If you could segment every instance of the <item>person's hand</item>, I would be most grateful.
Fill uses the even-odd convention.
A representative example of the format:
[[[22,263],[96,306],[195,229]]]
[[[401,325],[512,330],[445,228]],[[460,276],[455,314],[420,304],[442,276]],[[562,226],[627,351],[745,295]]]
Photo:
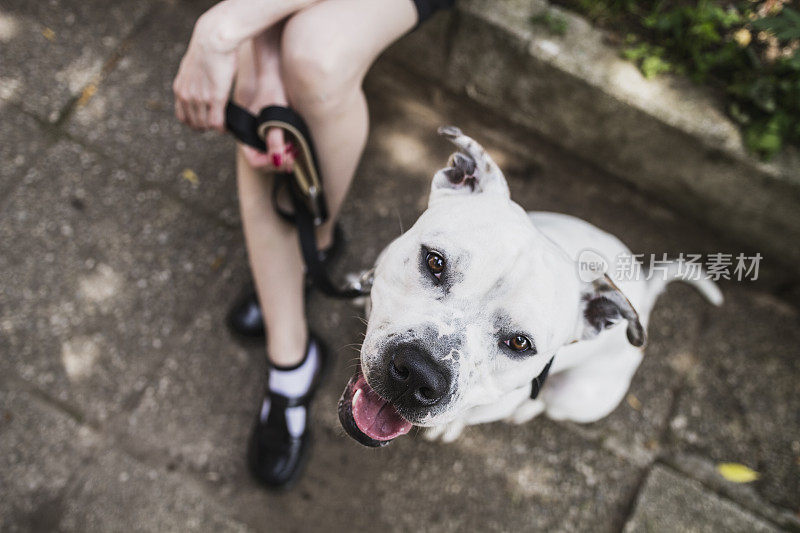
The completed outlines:
[[[215,38],[214,15],[209,12],[200,17],[196,24],[187,50],[180,64],[179,70],[173,83],[173,90],[175,97],[175,114],[180,121],[198,130],[214,129],[221,132],[225,131],[224,118],[226,104],[232,84],[237,65],[236,46],[224,45],[221,39]]]
[[[280,58],[279,47],[281,30],[278,26],[255,37],[252,41],[252,54],[244,54],[244,58],[252,58],[253,62],[251,70],[249,65],[243,65],[245,79],[240,78],[237,84],[237,98],[240,104],[249,109],[251,113],[256,114],[263,108],[270,105],[279,105],[286,106],[288,102],[280,71]],[[259,170],[290,172],[296,155],[295,148],[291,142],[285,142],[283,129],[277,128],[268,128],[265,141],[267,148],[266,154],[246,145],[241,145],[244,157],[250,166]]]

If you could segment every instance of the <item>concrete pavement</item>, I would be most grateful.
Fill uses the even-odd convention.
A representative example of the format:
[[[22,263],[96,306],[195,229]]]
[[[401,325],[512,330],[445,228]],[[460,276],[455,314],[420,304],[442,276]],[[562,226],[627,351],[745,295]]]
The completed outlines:
[[[243,461],[245,439],[264,385],[265,362],[262,347],[237,344],[222,324],[227,306],[249,278],[238,218],[230,138],[192,133],[173,119],[170,84],[201,6],[199,2],[61,1],[34,3],[9,1],[0,6],[0,273],[0,531],[166,530],[335,531],[353,530],[520,531],[797,530],[800,495],[800,412],[797,308],[771,294],[764,283],[723,283],[726,305],[714,309],[687,286],[671,286],[651,318],[650,343],[627,400],[605,420],[585,426],[538,420],[517,428],[498,423],[468,429],[461,440],[447,446],[406,437],[381,450],[365,450],[343,435],[334,405],[351,371],[362,326],[352,305],[312,295],[309,321],[339,356],[336,367],[314,406],[315,448],[306,476],[294,490],[281,496],[265,492],[249,480]],[[487,110],[414,79],[390,61],[382,61],[366,82],[373,122],[369,144],[341,219],[350,244],[335,269],[341,273],[371,264],[382,247],[411,224],[424,207],[431,176],[452,149],[434,134],[437,126],[452,122],[485,143],[507,173],[515,199],[526,208],[570,212],[607,229],[641,253],[739,251],[733,240],[702,229],[607,174],[544,141],[499,120]],[[753,484],[733,484],[714,469],[721,462],[742,462],[761,474]]]

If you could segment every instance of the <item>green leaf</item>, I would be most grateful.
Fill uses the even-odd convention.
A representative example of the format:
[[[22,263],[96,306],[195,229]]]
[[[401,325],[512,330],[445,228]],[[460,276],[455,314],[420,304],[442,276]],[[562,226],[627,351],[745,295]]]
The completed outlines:
[[[750,150],[760,155],[766,159],[772,158],[775,154],[779,152],[783,145],[783,138],[781,134],[781,129],[779,121],[773,118],[767,121],[762,121],[754,123],[745,129],[745,144]]]
[[[558,35],[565,35],[569,24],[564,16],[549,11],[545,11],[531,16],[529,20],[532,24],[544,26],[549,32]]]
[[[652,55],[647,57],[643,60],[640,68],[646,79],[650,79],[660,74],[668,72],[672,70],[670,63],[654,55]]]

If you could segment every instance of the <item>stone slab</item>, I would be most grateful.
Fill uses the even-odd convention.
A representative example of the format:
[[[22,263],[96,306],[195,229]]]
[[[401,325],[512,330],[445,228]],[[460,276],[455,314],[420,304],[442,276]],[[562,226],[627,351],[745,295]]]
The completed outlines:
[[[157,469],[142,463],[114,449],[98,452],[76,479],[63,506],[63,513],[58,524],[58,529],[64,531],[172,531],[235,532],[254,531],[237,520],[208,492],[194,480]]]
[[[228,481],[243,471],[245,443],[264,391],[266,371],[266,356],[262,342],[240,342],[232,336],[225,325],[225,316],[229,307],[250,279],[244,251],[240,246],[232,255],[223,275],[209,283],[193,301],[195,311],[185,329],[165,344],[169,349],[164,355],[163,363],[152,375],[141,392],[140,399],[135,409],[112,423],[113,432],[130,435],[130,445],[137,453],[171,469],[195,474],[212,483]]]
[[[0,8],[0,63],[3,67],[0,77],[0,99],[17,102],[30,112],[49,122],[55,122],[69,103],[100,76],[104,67],[127,36],[155,3],[150,0],[133,2],[97,0],[54,0],[32,2],[25,0],[5,0]]]
[[[0,370],[17,374],[61,401],[69,402],[91,419],[101,422],[113,414],[131,408],[150,378],[150,372],[160,367],[198,310],[193,300],[214,280],[226,276],[231,234],[217,223],[190,215],[184,206],[166,198],[159,190],[140,188],[136,176],[70,142],[61,142],[42,155],[21,177],[19,184],[4,206],[0,233],[0,269],[4,277],[0,307],[0,349],[3,353]]]
[[[130,42],[124,56],[98,86],[96,93],[83,105],[78,106],[65,127],[71,134],[130,167],[140,177],[161,187],[166,187],[204,212],[220,217],[230,224],[239,223],[234,166],[234,143],[232,137],[214,132],[196,133],[175,119],[172,84],[196,20],[208,3],[182,3],[160,5],[149,22]]]
[[[384,449],[368,450],[348,438],[338,429],[317,426],[314,454],[305,476],[294,489],[295,500],[256,493],[240,482],[230,495],[230,505],[239,510],[247,523],[269,524],[277,531],[333,530],[432,531],[574,531],[578,530],[615,531],[621,527],[624,510],[633,497],[638,475],[637,469],[611,453],[588,446],[584,440],[548,421],[542,420],[525,426],[515,427],[498,424],[471,428],[455,444],[430,444],[418,438],[403,437]]]
[[[82,427],[75,419],[57,411],[27,390],[24,386],[4,376],[0,378],[0,484],[3,488],[3,496],[0,500],[0,528],[4,531],[35,531],[52,530],[58,523],[65,504],[65,490],[89,453],[87,442],[92,440],[91,432]]]
[[[643,358],[624,400],[608,417],[588,425],[570,424],[575,430],[588,437],[596,439],[604,445],[637,464],[645,466],[662,454],[669,443],[664,437],[674,404],[684,381],[686,374],[695,363],[696,343],[703,321],[716,309],[690,287],[676,282],[660,297],[651,315],[648,327],[648,341]]]
[[[664,456],[663,461],[667,466],[684,475],[699,482],[704,486],[723,497],[734,502],[741,507],[784,530],[791,531],[800,531],[800,517],[794,510],[781,507],[766,501],[752,483],[732,483],[723,478],[720,474],[715,463],[706,457],[689,453],[680,453],[672,457]]]
[[[0,382],[0,481],[3,487],[3,496],[0,500],[0,527],[8,532],[25,531],[248,531],[246,527],[232,518],[201,485],[192,479],[141,463],[124,452],[108,446],[114,443],[90,427],[80,423],[58,403],[46,398],[26,384],[4,376]]]
[[[707,490],[697,482],[685,478],[657,464],[650,473],[637,499],[637,503],[632,516],[624,528],[625,533],[682,531],[691,532],[711,532],[722,531],[748,533],[753,532],[772,532],[780,530],[743,510],[732,503]]]
[[[799,341],[800,321],[797,310],[771,297],[742,287],[726,292],[727,300],[722,307],[708,314],[697,347],[686,388],[680,396],[670,426],[675,453],[704,457],[713,465],[724,462],[742,463],[759,472],[761,478],[751,484],[753,490],[767,501],[796,513],[800,499],[800,426],[797,422],[797,415],[800,411],[800,394],[797,387],[800,373],[796,347]]]
[[[4,204],[11,192],[34,164],[40,154],[52,143],[52,139],[46,136],[34,119],[17,108],[0,100],[0,111],[4,117],[0,124],[0,137],[2,141],[0,145],[0,209]]]

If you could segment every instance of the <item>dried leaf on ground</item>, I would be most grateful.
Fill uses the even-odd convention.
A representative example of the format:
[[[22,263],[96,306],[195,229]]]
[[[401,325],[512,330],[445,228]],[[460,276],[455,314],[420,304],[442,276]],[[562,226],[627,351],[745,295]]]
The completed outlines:
[[[759,473],[744,465],[737,463],[721,463],[717,465],[717,471],[728,481],[735,483],[746,483],[754,481],[759,478]]]
[[[187,168],[182,171],[180,175],[182,179],[189,181],[193,185],[199,185],[199,178],[196,172],[189,168]]]

